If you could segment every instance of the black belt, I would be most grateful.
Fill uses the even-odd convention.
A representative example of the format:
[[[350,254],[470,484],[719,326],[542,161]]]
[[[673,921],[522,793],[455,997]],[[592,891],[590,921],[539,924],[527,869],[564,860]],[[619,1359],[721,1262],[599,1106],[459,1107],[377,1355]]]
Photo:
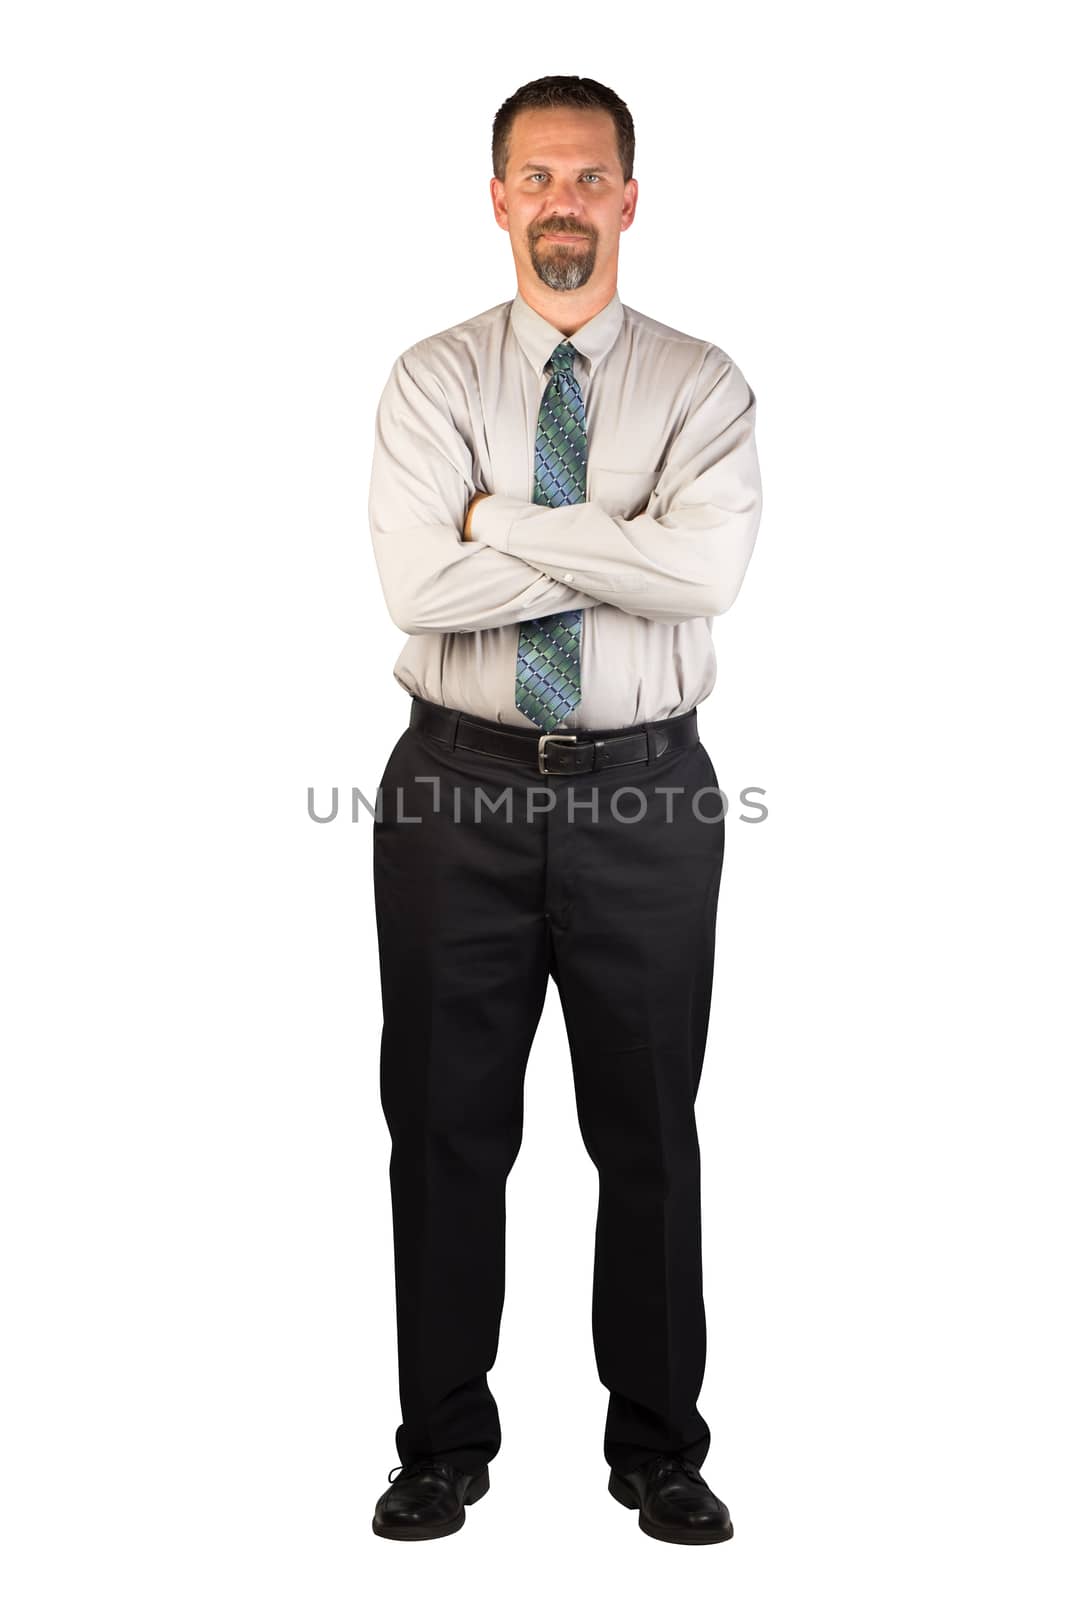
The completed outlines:
[[[669,751],[699,743],[696,707],[685,713],[620,732],[587,730],[577,733],[541,733],[519,729],[507,730],[499,725],[413,696],[409,726],[451,748],[477,751],[546,775],[569,775],[659,760]]]

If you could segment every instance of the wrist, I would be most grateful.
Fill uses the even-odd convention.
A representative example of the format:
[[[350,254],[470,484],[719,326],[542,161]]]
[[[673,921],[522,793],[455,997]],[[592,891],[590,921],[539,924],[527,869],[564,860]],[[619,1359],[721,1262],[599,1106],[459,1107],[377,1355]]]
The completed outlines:
[[[468,507],[463,528],[463,540],[468,541],[473,540],[472,525],[472,519],[474,508],[480,500],[488,497],[488,491],[478,491],[472,498]]]

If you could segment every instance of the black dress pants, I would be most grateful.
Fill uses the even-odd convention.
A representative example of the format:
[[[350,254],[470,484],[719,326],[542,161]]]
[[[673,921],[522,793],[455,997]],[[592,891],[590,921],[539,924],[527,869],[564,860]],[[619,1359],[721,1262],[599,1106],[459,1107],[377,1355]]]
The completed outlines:
[[[525,1068],[551,975],[557,986],[570,1050],[580,1134],[600,1177],[593,1279],[592,1339],[600,1378],[609,1393],[603,1451],[610,1465],[625,1472],[659,1451],[677,1453],[701,1465],[711,1440],[697,1404],[707,1358],[701,1252],[700,1163],[694,1105],[706,1046],[724,835],[723,808],[711,759],[700,741],[650,761],[574,776],[541,776],[536,769],[537,730],[530,729],[531,768],[444,744],[409,726],[393,748],[382,776],[374,836],[374,881],[382,993],[381,1100],[391,1137],[390,1182],[394,1239],[400,1409],[395,1445],[403,1465],[431,1455],[472,1471],[501,1449],[500,1419],[486,1376],[496,1360],[504,1294],[506,1181],[522,1141]],[[580,739],[635,730],[583,730]]]

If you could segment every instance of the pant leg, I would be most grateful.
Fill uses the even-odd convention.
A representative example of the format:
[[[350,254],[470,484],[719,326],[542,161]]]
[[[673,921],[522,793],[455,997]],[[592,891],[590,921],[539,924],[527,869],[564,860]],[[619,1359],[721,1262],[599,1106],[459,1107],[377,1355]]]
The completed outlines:
[[[499,762],[454,754],[408,730],[400,737],[381,780],[381,820],[374,825],[374,880],[382,991],[381,1098],[392,1141],[390,1176],[393,1219],[401,1422],[395,1439],[402,1464],[429,1454],[474,1469],[496,1456],[501,1442],[499,1415],[486,1376],[496,1359],[504,1295],[506,1179],[521,1144],[525,1069],[547,987],[547,937],[544,914],[544,818],[526,824],[524,807],[472,821],[472,791],[478,786],[493,800],[509,780]]]
[[[718,782],[704,745],[693,746],[655,763],[573,781],[576,800],[587,800],[598,789],[598,818],[577,807],[573,825],[556,813],[550,818],[548,848],[553,973],[558,985],[570,1045],[581,1134],[600,1177],[593,1280],[593,1338],[599,1374],[610,1394],[603,1447],[609,1464],[624,1472],[657,1451],[680,1453],[699,1465],[707,1454],[710,1433],[697,1405],[705,1368],[706,1330],[702,1289],[700,1169],[695,1103],[707,1037],[724,832],[719,795],[710,791],[697,802],[706,822],[693,813],[693,794]],[[633,823],[615,819],[609,806],[612,794],[625,788],[616,801],[619,816],[639,816],[643,796],[648,811]],[[670,803],[655,787],[682,787]]]

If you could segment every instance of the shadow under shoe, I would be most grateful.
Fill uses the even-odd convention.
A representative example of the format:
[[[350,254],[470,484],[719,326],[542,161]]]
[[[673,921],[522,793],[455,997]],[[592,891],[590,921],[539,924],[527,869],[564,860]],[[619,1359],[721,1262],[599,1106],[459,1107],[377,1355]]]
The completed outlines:
[[[372,1522],[372,1532],[384,1537],[401,1540],[421,1540],[446,1536],[460,1530],[465,1520],[465,1507],[478,1501],[489,1489],[488,1466],[471,1472],[460,1469],[445,1461],[421,1460],[401,1467],[397,1477],[377,1501]]]
[[[728,1508],[709,1488],[695,1464],[682,1457],[659,1455],[626,1474],[611,1470],[608,1487],[613,1497],[627,1508],[639,1510],[638,1526],[649,1536],[668,1542],[688,1544],[718,1543],[732,1537],[733,1529]]]

